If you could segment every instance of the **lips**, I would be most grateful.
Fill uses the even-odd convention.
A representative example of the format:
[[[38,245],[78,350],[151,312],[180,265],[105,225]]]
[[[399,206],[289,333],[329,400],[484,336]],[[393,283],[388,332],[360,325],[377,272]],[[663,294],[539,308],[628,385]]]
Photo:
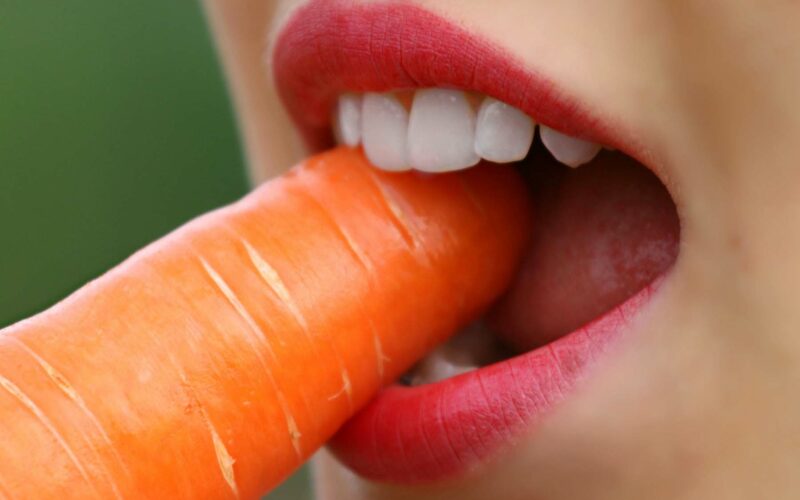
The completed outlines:
[[[504,448],[512,446],[522,431],[534,425],[555,405],[566,397],[585,373],[588,365],[603,353],[624,330],[630,318],[646,304],[657,287],[654,283],[602,318],[541,348],[520,356],[432,384],[415,387],[392,386],[386,389],[364,410],[346,424],[333,441],[332,447],[338,458],[353,470],[370,479],[408,483],[433,481],[467,472]]]
[[[315,0],[297,11],[283,29],[273,51],[272,68],[279,93],[287,109],[312,149],[321,149],[332,145],[330,118],[336,98],[345,92],[384,91],[430,87],[442,87],[470,90],[494,97],[536,118],[539,122],[573,136],[581,137],[619,149],[637,157],[636,146],[630,134],[623,135],[624,127],[607,117],[595,117],[579,102],[561,92],[557,86],[543,75],[524,67],[510,54],[443,18],[423,9],[404,3],[355,4],[338,0]]]
[[[408,483],[438,480],[466,473],[535,428],[555,404],[567,397],[649,301],[657,287],[658,277],[668,271],[677,254],[678,225],[671,199],[654,175],[620,153],[603,152],[594,163],[573,172],[542,157],[540,142],[521,164],[528,173],[537,204],[538,230],[518,279],[487,319],[496,335],[521,354],[444,380],[411,387],[396,385],[387,388],[343,427],[330,446],[340,461],[362,476],[375,480]],[[552,130],[611,146],[635,156],[638,150],[623,126],[596,116],[544,76],[528,69],[502,50],[433,13],[407,4],[385,3],[362,5],[336,1],[313,1],[295,13],[278,37],[273,55],[273,70],[280,96],[311,149],[320,150],[333,144],[331,117],[339,96],[424,88],[448,88],[480,93],[516,108],[542,124],[541,141],[555,141]]]

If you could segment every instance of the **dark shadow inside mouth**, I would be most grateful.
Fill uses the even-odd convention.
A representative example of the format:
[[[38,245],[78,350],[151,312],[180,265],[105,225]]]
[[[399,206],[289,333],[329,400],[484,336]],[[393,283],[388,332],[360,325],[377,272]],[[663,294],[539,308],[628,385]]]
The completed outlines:
[[[403,385],[420,385],[437,381],[528,352],[575,331],[625,302],[669,271],[677,258],[680,238],[680,226],[676,207],[668,191],[652,171],[623,153],[604,150],[590,163],[574,169],[556,162],[537,138],[527,157],[516,164],[532,192],[534,228],[529,247],[514,282],[486,316],[460,333],[421,361],[398,382]]]
[[[675,203],[665,187],[651,170],[621,152],[604,150],[590,163],[573,169],[556,162],[537,139],[527,158],[518,164],[532,192],[534,201],[534,232],[527,254],[514,283],[488,316],[492,330],[517,352],[524,352],[540,346],[575,330],[621,304],[668,271],[677,259],[680,239],[680,225]]]

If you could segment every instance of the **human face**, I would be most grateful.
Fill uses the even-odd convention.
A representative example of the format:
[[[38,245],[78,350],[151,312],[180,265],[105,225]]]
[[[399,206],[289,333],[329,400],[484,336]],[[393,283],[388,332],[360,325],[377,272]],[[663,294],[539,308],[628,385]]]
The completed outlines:
[[[405,90],[414,86],[389,72],[421,76],[420,85],[471,90],[471,104],[489,94],[520,108],[536,122],[616,149],[565,176],[578,179],[557,193],[573,193],[571,202],[543,202],[538,249],[523,277],[499,309],[496,334],[523,356],[568,336],[579,324],[608,312],[626,317],[589,364],[581,360],[575,376],[540,408],[514,408],[513,426],[486,427],[492,416],[441,417],[470,428],[453,432],[455,460],[443,459],[437,436],[421,454],[414,443],[378,468],[363,465],[374,457],[352,444],[367,438],[390,455],[388,438],[363,432],[358,416],[315,462],[316,488],[321,499],[532,498],[790,498],[800,492],[800,397],[800,306],[800,108],[800,4],[789,2],[614,0],[603,2],[519,0],[419,0],[396,2],[362,0],[206,0],[237,105],[254,179],[267,179],[313,149],[326,147],[335,96],[350,92]],[[581,256],[565,251],[573,241],[561,234],[580,200],[588,200],[609,220],[631,222],[626,247],[661,248],[656,264],[637,264],[638,282],[627,267],[601,282],[581,282]],[[515,404],[542,395],[543,373],[523,372],[524,386],[496,392]],[[552,191],[537,185],[537,170],[557,170],[539,143],[525,164],[542,199],[553,199]],[[538,272],[553,282],[571,281],[583,285],[573,294],[537,287]],[[618,309],[633,285],[650,290],[630,311]],[[645,196],[625,196],[627,210],[606,201],[625,187]],[[605,232],[576,223],[574,233],[600,239]],[[485,406],[498,414],[508,410],[502,402]],[[589,302],[604,309],[584,318]],[[395,417],[399,434],[414,431]],[[465,401],[461,416],[479,407]],[[340,36],[326,29],[337,18]],[[482,73],[466,77],[474,63]],[[641,251],[629,258],[644,263]],[[542,320],[552,309],[562,313]]]

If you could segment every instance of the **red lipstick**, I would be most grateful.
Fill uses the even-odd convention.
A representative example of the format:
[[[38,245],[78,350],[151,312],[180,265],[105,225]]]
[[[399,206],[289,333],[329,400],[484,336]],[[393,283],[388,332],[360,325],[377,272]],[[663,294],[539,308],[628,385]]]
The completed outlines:
[[[561,92],[557,86],[543,75],[525,66],[513,56],[490,42],[427,10],[405,3],[356,4],[337,0],[316,0],[298,10],[285,26],[275,44],[272,62],[275,81],[282,100],[312,150],[321,149],[331,144],[330,118],[335,100],[341,93],[364,91],[376,92],[427,87],[446,87],[478,92],[505,102],[536,118],[538,122],[574,136],[617,147],[620,134],[608,134],[608,119],[602,123],[574,99]]]
[[[407,483],[433,481],[463,473],[513,443],[523,430],[530,429],[554,405],[567,396],[589,367],[625,329],[629,319],[648,301],[654,288],[648,287],[622,305],[587,326],[531,352],[441,382],[415,387],[394,386],[387,388],[341,430],[332,442],[332,449],[339,459],[356,472],[371,479]]]

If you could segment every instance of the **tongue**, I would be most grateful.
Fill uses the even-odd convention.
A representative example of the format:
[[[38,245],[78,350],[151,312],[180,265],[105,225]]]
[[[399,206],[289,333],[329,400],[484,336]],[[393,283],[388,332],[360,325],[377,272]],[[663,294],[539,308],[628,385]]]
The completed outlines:
[[[491,314],[492,329],[512,347],[521,351],[530,350],[576,329],[620,304],[665,272],[677,258],[679,237],[679,223],[674,203],[665,188],[651,172],[630,158],[619,153],[604,152],[592,163],[573,170],[557,164],[540,148],[534,148],[542,153],[532,155],[526,163],[535,201],[536,229],[530,249],[515,283]]]

